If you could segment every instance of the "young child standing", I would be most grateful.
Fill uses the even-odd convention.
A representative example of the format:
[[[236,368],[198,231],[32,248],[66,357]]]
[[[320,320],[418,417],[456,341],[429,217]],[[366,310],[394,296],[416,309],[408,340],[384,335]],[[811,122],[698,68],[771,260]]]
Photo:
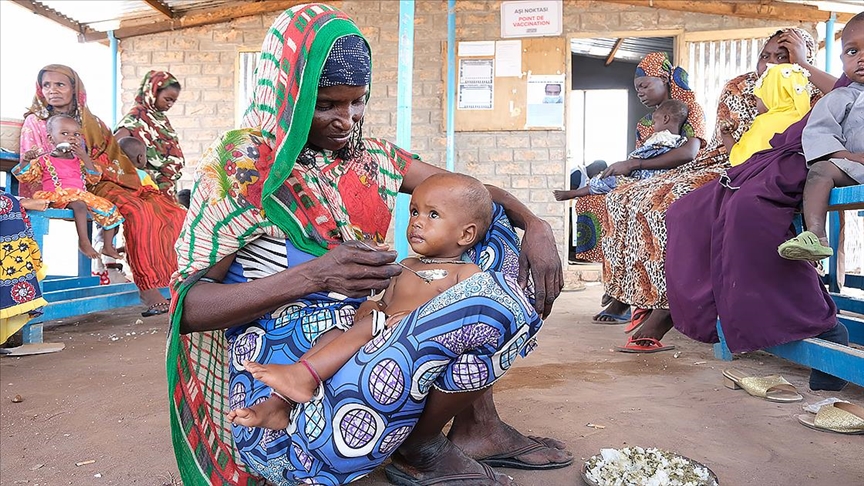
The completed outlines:
[[[818,261],[832,255],[833,251],[828,245],[825,224],[830,193],[834,187],[842,187],[864,183],[864,11],[853,17],[844,28],[841,40],[841,57],[844,73],[853,82],[848,86],[834,89],[816,103],[802,135],[802,146],[809,170],[803,193],[803,215],[808,230],[780,245],[777,250],[784,259]]]
[[[810,110],[810,93],[808,89],[809,72],[796,64],[780,64],[770,66],[757,81],[754,91],[757,101],[757,109],[760,113],[754,120],[751,126],[736,143],[732,136],[735,127],[721,127],[721,136],[728,152],[730,164],[735,166],[745,162],[755,153],[770,148],[770,140],[778,133],[784,132],[788,127],[802,119]]]
[[[274,429],[287,428],[294,404],[309,401],[322,381],[331,377],[372,338],[398,323],[401,319],[442,292],[482,270],[473,263],[462,260],[462,255],[483,237],[492,222],[492,199],[484,185],[470,176],[451,173],[430,176],[413,191],[410,206],[410,218],[407,233],[408,241],[414,251],[423,256],[407,258],[401,262],[408,269],[393,279],[381,300],[366,300],[356,312],[352,328],[325,343],[323,338],[297,363],[287,365],[244,362],[244,367],[257,379],[271,387],[274,395],[259,404],[231,411],[227,418],[236,425]],[[444,278],[428,281],[411,271],[419,272],[433,270],[447,272]]]
[[[51,117],[47,123],[48,141],[55,146],[53,152],[40,154],[37,148],[32,149],[24,154],[20,163],[11,172],[23,183],[41,182],[43,190],[34,192],[34,198],[49,200],[51,207],[62,209],[67,207],[72,209],[79,239],[79,249],[83,254],[92,259],[99,258],[99,253],[92,247],[88,234],[88,212],[99,225],[103,227],[105,241],[102,254],[118,259],[122,257],[113,245],[113,237],[123,220],[116,206],[105,199],[87,192],[85,185],[98,183],[101,178],[101,172],[94,164],[83,145],[80,125],[76,119],[64,114],[58,114]]]
[[[654,122],[655,133],[646,140],[644,144],[633,151],[628,155],[628,160],[639,161],[657,157],[683,145],[688,139],[680,134],[681,128],[690,113],[687,104],[679,100],[669,99],[659,105],[652,115]],[[573,197],[580,197],[599,194],[607,194],[616,188],[619,182],[630,180],[643,180],[665,172],[665,169],[641,169],[643,163],[639,162],[638,167],[625,176],[619,176],[604,175],[608,170],[591,178],[586,186],[571,192]]]

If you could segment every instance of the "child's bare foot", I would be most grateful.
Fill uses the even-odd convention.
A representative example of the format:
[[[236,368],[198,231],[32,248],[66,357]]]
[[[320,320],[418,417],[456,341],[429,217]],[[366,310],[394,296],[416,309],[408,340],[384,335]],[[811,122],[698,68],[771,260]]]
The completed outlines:
[[[89,241],[84,239],[80,239],[79,242],[79,250],[86,256],[91,259],[95,259],[99,258],[99,254],[92,246]]]
[[[233,410],[228,414],[229,421],[234,424],[249,427],[259,427],[274,430],[279,430],[287,428],[289,424],[292,407],[290,404],[278,397],[272,396],[271,397],[250,407]]]
[[[107,246],[107,245],[103,247],[101,254],[119,260],[123,258],[119,251],[112,246]]]
[[[265,365],[248,361],[243,363],[245,369],[251,373],[255,379],[269,386],[280,394],[297,403],[305,403],[312,399],[317,383],[309,371],[299,364],[282,365],[278,364],[269,364]]]

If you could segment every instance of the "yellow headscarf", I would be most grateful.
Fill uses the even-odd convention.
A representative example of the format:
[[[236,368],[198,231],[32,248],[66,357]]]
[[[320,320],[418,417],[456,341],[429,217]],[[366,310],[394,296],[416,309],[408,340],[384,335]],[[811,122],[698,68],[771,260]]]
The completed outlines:
[[[757,152],[770,148],[770,141],[775,134],[784,132],[789,126],[803,118],[809,111],[811,106],[808,85],[809,72],[796,64],[782,64],[770,66],[757,81],[754,93],[767,106],[768,112],[756,116],[751,126],[733,147],[729,155],[731,166],[741,165]]]

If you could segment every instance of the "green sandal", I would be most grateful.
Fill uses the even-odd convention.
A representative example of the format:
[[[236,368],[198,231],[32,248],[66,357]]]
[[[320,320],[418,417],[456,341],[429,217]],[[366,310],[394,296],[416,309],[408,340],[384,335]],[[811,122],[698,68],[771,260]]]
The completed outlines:
[[[810,231],[806,231],[793,238],[785,242],[778,247],[778,252],[781,257],[791,260],[795,260],[818,261],[833,255],[832,248],[822,245],[816,235]]]

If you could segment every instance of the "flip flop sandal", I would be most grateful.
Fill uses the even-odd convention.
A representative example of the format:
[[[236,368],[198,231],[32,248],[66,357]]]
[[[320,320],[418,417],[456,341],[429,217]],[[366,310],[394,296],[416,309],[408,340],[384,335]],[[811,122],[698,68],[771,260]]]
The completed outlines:
[[[629,309],[625,314],[617,315],[609,313],[604,310],[594,317],[591,322],[596,324],[611,325],[625,324],[631,321],[631,312]],[[610,320],[599,320],[600,317],[606,317]]]
[[[535,439],[531,438],[533,443],[517,449],[501,454],[492,456],[482,459],[477,459],[481,464],[485,464],[492,467],[509,468],[525,470],[546,470],[557,469],[569,466],[573,463],[573,457],[561,462],[541,464],[534,464],[522,461],[517,459],[518,456],[529,454],[544,449],[550,449],[561,450],[549,446]]]
[[[465,486],[469,486],[486,483],[497,484],[496,473],[492,468],[482,463],[483,473],[457,473],[424,480],[420,480],[413,477],[402,471],[392,464],[385,466],[385,474],[389,482],[397,486],[430,486],[444,483],[449,484],[464,483]]]
[[[797,418],[801,424],[814,429],[827,432],[858,435],[864,434],[864,407],[845,402],[837,402],[830,405],[822,406],[815,415],[807,414],[798,415]]]
[[[786,259],[793,260],[818,261],[833,255],[834,253],[832,248],[822,245],[816,235],[809,231],[805,231],[795,237],[790,239],[778,246],[778,252],[780,256]]]
[[[625,346],[615,348],[617,351],[627,353],[653,353],[667,351],[675,349],[675,345],[663,345],[658,339],[647,337],[638,338],[631,336]],[[641,343],[648,343],[646,344],[639,344]]]
[[[742,371],[735,369],[727,369],[723,371],[724,382],[724,386],[734,390],[743,389],[749,394],[753,396],[775,402],[785,403],[801,401],[803,398],[797,391],[795,387],[782,377],[778,375],[771,375],[763,377],[752,377],[745,375]]]
[[[156,304],[149,306],[147,310],[141,313],[142,317],[148,317],[167,313],[170,307],[170,303],[168,301]]]
[[[651,311],[650,309],[646,309],[636,308],[632,313],[632,319],[629,325],[624,330],[625,334],[628,334],[639,328],[650,315]]]

